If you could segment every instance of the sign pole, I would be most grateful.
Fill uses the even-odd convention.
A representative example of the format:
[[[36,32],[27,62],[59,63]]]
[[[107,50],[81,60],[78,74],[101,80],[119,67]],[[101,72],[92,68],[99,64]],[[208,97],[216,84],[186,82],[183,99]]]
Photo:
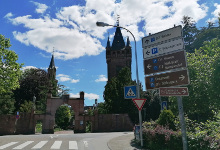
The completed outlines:
[[[177,96],[178,104],[179,115],[181,127],[182,139],[183,146],[183,150],[187,150],[187,143],[186,128],[184,116],[183,106],[182,101],[182,97],[181,96]]]
[[[142,119],[141,110],[139,110],[139,117],[140,131],[140,135],[141,145],[143,148],[143,141],[142,128]]]

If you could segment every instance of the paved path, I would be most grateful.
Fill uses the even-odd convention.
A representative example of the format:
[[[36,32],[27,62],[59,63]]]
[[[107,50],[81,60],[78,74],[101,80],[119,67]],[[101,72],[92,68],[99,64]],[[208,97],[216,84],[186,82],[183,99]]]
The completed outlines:
[[[134,138],[134,133],[132,132],[126,132],[128,133],[122,136],[117,137],[112,139],[108,142],[108,147],[112,150],[143,150],[145,149],[141,149],[140,146],[139,147],[136,143],[135,145]]]

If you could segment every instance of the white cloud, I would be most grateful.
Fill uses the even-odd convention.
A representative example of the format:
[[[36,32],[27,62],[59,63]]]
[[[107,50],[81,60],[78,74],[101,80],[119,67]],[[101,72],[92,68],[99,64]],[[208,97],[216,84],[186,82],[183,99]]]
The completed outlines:
[[[80,81],[79,79],[75,80],[74,78],[73,80],[72,78],[71,83],[76,83]]]
[[[97,82],[105,82],[109,80],[104,76],[106,75],[99,75],[99,78],[94,81]]]
[[[13,16],[13,14],[11,13],[12,12],[8,13],[3,17],[6,18],[11,19],[9,18]]]
[[[79,79],[75,80],[76,79],[70,79],[72,78],[68,75],[62,74],[58,74],[57,77],[60,82],[64,82],[69,81],[72,83],[76,83],[80,81]]]
[[[26,45],[32,45],[40,49],[52,53],[53,47],[57,48],[54,54],[56,58],[66,60],[82,57],[86,55],[90,56],[94,55],[98,55],[105,50],[100,41],[105,38],[104,35],[110,27],[96,27],[96,21],[102,21],[111,24],[115,24],[117,15],[120,15],[120,25],[131,31],[138,42],[143,37],[150,33],[154,33],[173,27],[175,23],[177,25],[181,24],[182,19],[185,14],[193,18],[196,22],[205,17],[208,10],[206,4],[199,4],[197,0],[125,0],[115,3],[115,0],[86,0],[85,6],[80,6],[76,5],[67,7],[63,7],[58,11],[56,13],[53,19],[48,13],[38,18],[34,18],[30,15],[16,17],[12,17],[13,15],[9,13],[5,16],[15,25],[22,25],[28,29],[24,32],[18,31],[13,32],[14,38]],[[38,7],[38,12],[41,13],[45,12],[46,7],[39,3],[34,2]],[[133,39],[129,33],[122,29],[123,37],[129,36],[131,41]],[[216,8],[216,12],[212,12],[215,16],[220,7],[215,4]]]
[[[23,72],[24,71],[28,69],[33,69],[31,68],[36,69],[38,68],[34,66],[25,66],[23,67],[22,68]]]
[[[66,27],[61,27],[62,23],[62,22],[56,19],[51,19],[47,17],[42,18],[38,19],[32,19],[31,16],[27,15],[28,16],[19,17],[12,19],[11,18],[12,23],[16,25],[20,24],[24,24],[24,26],[32,30],[23,33],[16,31],[13,32],[14,37],[19,41],[24,44],[28,46],[28,45],[32,45],[46,51],[52,53],[53,49],[54,46],[56,50],[54,54],[57,59],[62,59],[66,60],[81,57],[85,55],[97,55],[101,53],[104,49],[104,47],[102,47],[101,42],[95,38],[92,38],[90,35],[80,31],[76,29],[70,29]]]
[[[214,6],[217,8],[212,12],[213,18],[208,19],[207,23],[208,22],[212,22],[215,23],[218,19],[220,11],[220,4],[215,3]]]
[[[92,93],[85,93],[85,98],[89,99],[90,100],[99,99],[99,95]]]
[[[79,92],[78,94],[70,93],[70,97],[76,98],[80,98]]]
[[[99,99],[99,95],[92,93],[84,93],[84,97],[88,99],[89,100]],[[78,98],[81,96],[78,94],[70,93],[70,97]]]
[[[36,2],[31,1],[37,6],[37,7],[35,11],[38,13],[42,14],[47,10],[48,6],[47,5]]]

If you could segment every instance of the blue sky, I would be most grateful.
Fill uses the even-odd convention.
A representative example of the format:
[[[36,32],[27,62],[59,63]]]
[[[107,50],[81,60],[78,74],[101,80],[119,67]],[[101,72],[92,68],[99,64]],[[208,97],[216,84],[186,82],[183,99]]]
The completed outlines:
[[[111,24],[116,24],[117,15],[119,15],[120,25],[130,30],[134,35],[137,41],[139,76],[140,81],[144,84],[144,78],[143,59],[141,39],[151,33],[155,33],[173,27],[174,25],[181,25],[182,16],[187,15],[193,18],[196,22],[198,27],[206,26],[207,21],[217,22],[218,12],[220,12],[220,0],[127,0],[52,0],[48,1],[42,0],[0,0],[0,34],[3,34],[6,38],[10,38],[12,46],[10,49],[15,51],[19,57],[18,63],[24,63],[23,69],[34,67],[44,69],[48,68],[53,50],[54,48],[55,63],[57,70],[57,79],[59,83],[69,88],[71,97],[79,97],[79,91],[85,91],[85,104],[88,106],[94,104],[94,99],[98,98],[98,102],[103,102],[103,93],[107,78],[107,66],[105,56],[105,49],[109,32],[111,42],[114,35],[115,29],[108,27],[96,27],[96,21],[102,21]],[[132,79],[136,80],[135,65],[135,60],[133,54],[132,63]],[[122,30],[124,38],[130,37],[132,49],[134,55],[134,43],[132,38],[127,32]]]

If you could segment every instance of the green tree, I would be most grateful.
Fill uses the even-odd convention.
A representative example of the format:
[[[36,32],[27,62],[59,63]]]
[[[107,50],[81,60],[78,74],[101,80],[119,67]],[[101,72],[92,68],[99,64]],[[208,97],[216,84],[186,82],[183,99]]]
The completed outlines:
[[[183,23],[183,34],[185,47],[186,51],[191,53],[194,52],[194,49],[192,45],[198,32],[198,29],[197,28],[194,20],[192,20],[192,18],[188,16],[183,16],[182,25]]]
[[[19,77],[21,73],[20,69],[22,66],[23,65],[16,62],[18,59],[18,55],[13,51],[8,49],[11,47],[10,40],[6,38],[2,35],[0,33],[0,58],[1,56],[0,65],[0,94],[11,92],[9,91],[14,90],[19,87]]]
[[[21,105],[25,103],[26,100],[28,102],[33,100],[34,95],[36,98],[36,109],[39,111],[44,112],[46,108],[47,93],[48,93],[50,87],[50,83],[47,72],[46,71],[41,69],[32,68],[30,69],[24,70],[19,81],[20,83],[20,88],[14,90],[14,96],[16,101],[15,106],[17,110],[19,109]]]
[[[117,77],[113,77],[110,81],[108,81],[105,87],[104,95],[103,95],[105,100],[104,105],[107,113],[128,113],[133,122],[138,122],[138,111],[133,102],[131,99],[124,99],[124,88],[125,86],[134,85],[137,83],[131,79],[131,72],[129,68],[123,68],[119,73]],[[142,91],[141,93],[143,93]]]
[[[58,126],[62,129],[68,129],[66,128],[70,125],[71,115],[71,111],[69,107],[64,105],[61,105],[57,110],[55,116],[55,122],[57,126]]]
[[[208,25],[208,27],[203,27],[194,38],[195,39],[192,45],[193,50],[194,49],[198,49],[204,45],[202,44],[206,41],[210,42],[212,39],[217,38],[219,39],[220,32],[220,28],[218,27],[214,27],[214,23],[209,22]]]
[[[11,92],[7,92],[9,93],[0,94],[0,114],[11,114],[13,113],[15,108],[14,106],[15,100],[13,98],[13,93]]]
[[[29,101],[24,100],[26,101],[22,104],[21,105],[19,111],[21,112],[25,112],[30,113],[33,107],[33,102]]]
[[[190,76],[190,85],[188,86],[189,90],[189,97],[184,97],[183,104],[184,102],[184,109],[190,119],[201,121],[205,121],[209,119],[212,120],[214,115],[217,114],[220,108],[220,100],[219,102],[220,97],[219,93],[220,89],[220,40],[216,39],[214,39],[210,42],[205,42],[203,47],[199,47],[201,48],[197,50],[195,50],[195,53],[188,53],[188,65]]]

